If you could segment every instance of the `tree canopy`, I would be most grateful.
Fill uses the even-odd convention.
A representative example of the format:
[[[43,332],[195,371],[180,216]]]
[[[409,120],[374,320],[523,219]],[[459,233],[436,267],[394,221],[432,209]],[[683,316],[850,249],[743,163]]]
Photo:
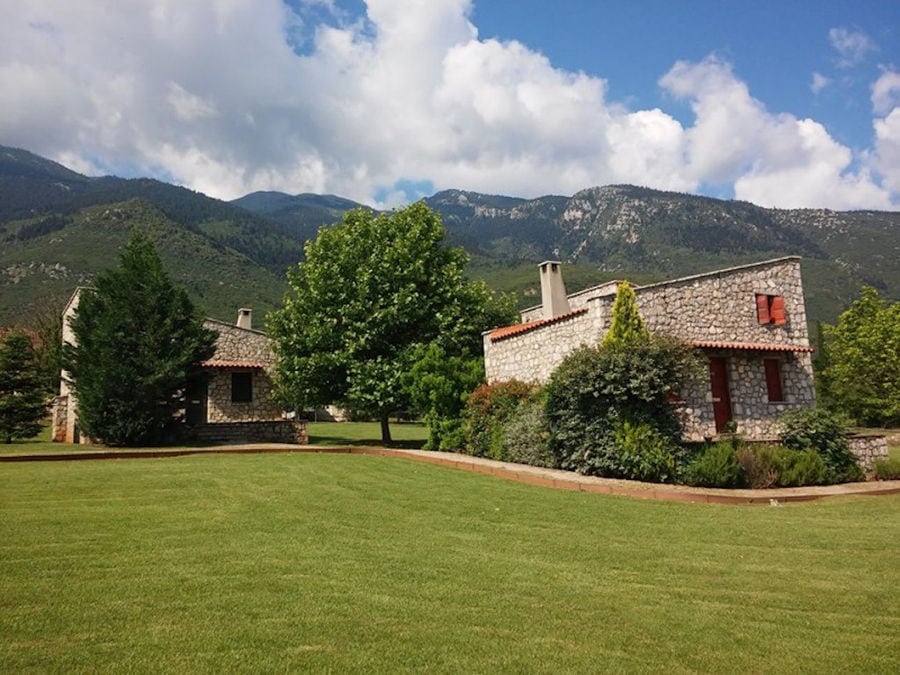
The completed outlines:
[[[900,303],[887,303],[873,287],[863,287],[860,297],[839,317],[838,325],[825,327],[822,354],[817,362],[820,368],[818,381],[820,395],[828,406],[849,416],[858,424],[888,426],[900,424]]]
[[[0,438],[7,444],[16,439],[26,439],[37,435],[41,428],[41,421],[46,413],[47,403],[35,351],[30,338],[22,332],[14,331],[4,336],[0,343]]]
[[[120,258],[119,266],[99,274],[92,289],[83,289],[77,310],[70,323],[76,343],[65,345],[63,359],[77,397],[77,416],[82,433],[105,444],[120,446],[153,445],[169,441],[184,407],[184,392],[189,381],[200,373],[200,362],[213,355],[215,333],[206,329],[184,289],[176,287],[168,277],[153,244],[147,237],[135,231]]]
[[[481,354],[481,331],[511,320],[512,303],[496,301],[483,283],[467,281],[463,272],[468,259],[461,249],[444,246],[444,231],[439,215],[420,202],[394,212],[378,214],[364,208],[346,212],[341,223],[321,229],[316,239],[306,244],[306,259],[288,271],[289,290],[282,309],[270,314],[268,328],[276,344],[278,390],[285,403],[297,407],[338,403],[381,419],[383,441],[390,441],[388,414],[409,408],[413,402],[403,377],[425,353],[424,348],[435,343],[448,355]]]

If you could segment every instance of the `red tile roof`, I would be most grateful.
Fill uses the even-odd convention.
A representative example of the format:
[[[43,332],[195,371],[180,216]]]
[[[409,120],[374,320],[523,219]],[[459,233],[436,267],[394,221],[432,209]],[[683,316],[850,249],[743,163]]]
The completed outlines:
[[[803,352],[812,352],[816,350],[812,347],[797,345],[766,343],[750,343],[732,342],[714,341],[696,340],[689,343],[691,346],[703,348],[755,351]]]
[[[492,342],[496,342],[529,332],[538,328],[554,324],[588,312],[587,308],[582,308],[548,319],[541,319],[499,328],[495,329],[488,334]]]
[[[206,368],[242,369],[264,369],[266,365],[261,362],[239,361],[213,360],[202,361],[200,365]]]

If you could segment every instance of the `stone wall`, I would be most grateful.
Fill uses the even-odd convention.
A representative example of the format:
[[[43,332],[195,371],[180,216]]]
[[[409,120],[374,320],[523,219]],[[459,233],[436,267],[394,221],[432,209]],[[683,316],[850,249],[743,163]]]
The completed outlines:
[[[637,304],[648,328],[654,332],[661,332],[688,340],[800,345],[809,346],[804,298],[798,258],[786,258],[771,262],[739,267],[636,288]],[[788,322],[784,326],[760,325],[757,319],[756,294],[760,294],[784,297]],[[614,297],[608,297],[607,302],[612,303]]]
[[[888,444],[885,436],[851,436],[848,440],[850,449],[865,472],[867,479],[874,479],[874,462],[879,459],[887,459],[889,455]]]
[[[256,443],[263,442],[284,443],[304,445],[308,443],[308,434],[306,422],[295,420],[271,421],[237,422],[199,425],[193,429],[193,440],[203,443],[227,444],[234,443]]]
[[[212,319],[206,319],[204,323],[205,327],[218,333],[215,345],[215,354],[213,358],[217,361],[241,361],[261,363],[269,370],[274,364],[274,356],[271,349],[269,338],[262,332],[250,329],[240,328],[234,325]]]
[[[597,334],[598,322],[602,321],[602,315],[589,312],[574,314],[560,320],[548,322],[536,329],[493,342],[489,334],[484,335],[485,370],[488,382],[515,379],[531,382],[545,382],[562,359],[579,346],[592,342]]]

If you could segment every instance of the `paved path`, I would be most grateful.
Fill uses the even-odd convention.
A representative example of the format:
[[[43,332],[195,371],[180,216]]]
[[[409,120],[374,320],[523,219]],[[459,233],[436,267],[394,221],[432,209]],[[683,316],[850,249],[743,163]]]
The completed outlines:
[[[174,457],[203,454],[325,453],[360,454],[402,458],[449,467],[539,486],[656,500],[724,504],[775,504],[849,495],[880,495],[900,493],[900,480],[863,482],[838,485],[753,490],[700,488],[584,476],[571,472],[503,462],[453,453],[360,446],[300,446],[284,444],[250,444],[246,445],[167,449],[133,450],[110,450],[102,449],[62,453],[0,455],[0,462],[59,461]]]

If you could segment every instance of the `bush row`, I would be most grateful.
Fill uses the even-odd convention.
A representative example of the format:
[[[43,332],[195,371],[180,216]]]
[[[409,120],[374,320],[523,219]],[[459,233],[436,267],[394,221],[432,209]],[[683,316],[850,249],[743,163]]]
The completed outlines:
[[[698,371],[691,351],[668,339],[650,338],[629,343],[582,347],[564,360],[543,389],[516,380],[481,386],[468,398],[463,423],[466,453],[494,459],[575,471],[583,474],[655,482],[675,482],[708,487],[763,487],[829,484],[863,479],[863,474],[848,446],[846,425],[832,413],[816,408],[793,410],[783,416],[781,444],[750,444],[735,436],[728,441],[688,447],[680,442],[681,428],[675,407],[669,402],[675,382],[684,384]]]

